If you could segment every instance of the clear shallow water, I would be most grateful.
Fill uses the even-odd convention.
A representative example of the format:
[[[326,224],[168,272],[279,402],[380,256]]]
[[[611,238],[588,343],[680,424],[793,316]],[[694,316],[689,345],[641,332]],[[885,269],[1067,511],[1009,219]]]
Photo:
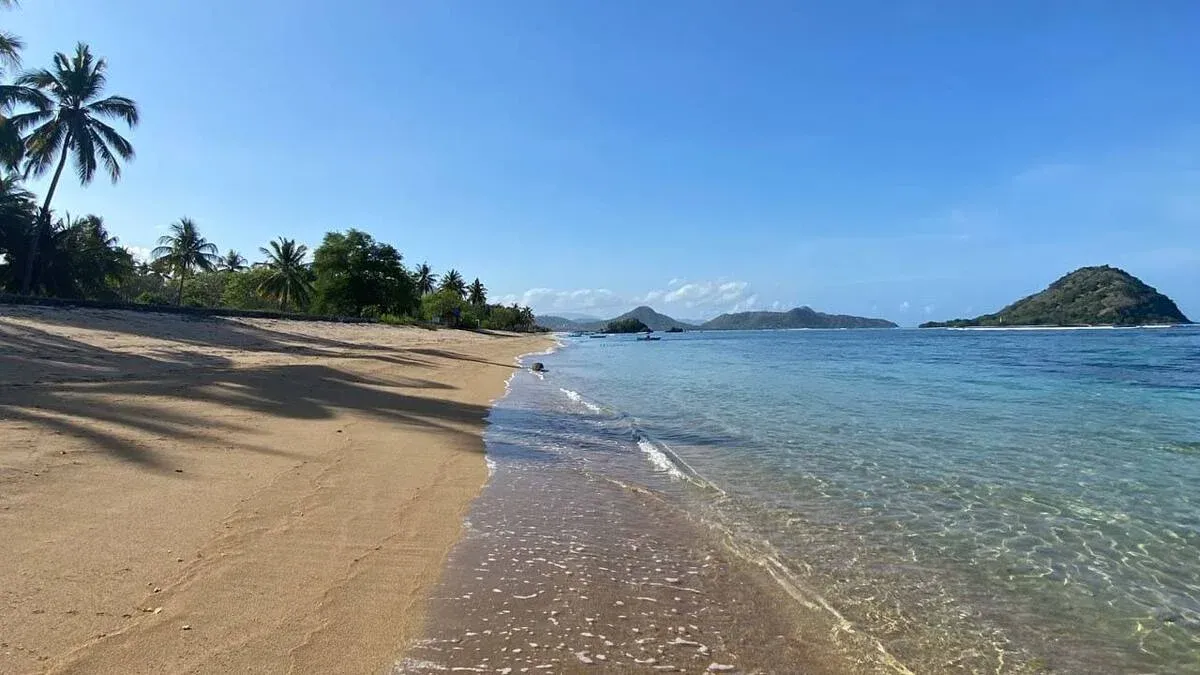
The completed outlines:
[[[731,546],[762,561],[800,602],[825,608],[833,624],[864,635],[917,672],[1047,667],[1060,672],[1200,672],[1200,339],[1200,329],[1075,331],[809,331],[667,335],[660,343],[638,343],[627,337],[571,341],[555,354],[538,357],[551,371],[542,379],[521,375],[495,413],[488,446],[510,462],[566,464],[600,476],[648,486],[726,535]]]

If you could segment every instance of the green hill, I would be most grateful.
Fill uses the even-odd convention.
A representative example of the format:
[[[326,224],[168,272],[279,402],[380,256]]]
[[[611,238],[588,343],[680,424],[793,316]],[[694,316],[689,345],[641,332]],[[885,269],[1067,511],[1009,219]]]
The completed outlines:
[[[818,312],[808,307],[800,307],[784,312],[757,311],[723,314],[701,325],[701,330],[749,330],[805,328],[896,328],[896,324],[886,320],[843,315],[835,315]]]
[[[625,318],[614,319],[606,325],[603,332],[613,334],[621,334],[651,332],[651,329],[644,323],[636,318],[629,317]]]
[[[925,323],[922,327],[1072,326],[1127,326],[1190,323],[1172,300],[1123,270],[1105,265],[1081,268],[1061,278],[1039,293],[1024,298],[995,313],[968,319]]]
[[[654,331],[667,331],[673,328],[678,328],[683,330],[696,329],[694,325],[682,322],[660,313],[647,306],[640,306],[613,319],[612,321],[621,321],[627,319],[635,319]]]
[[[613,322],[629,319],[636,319],[652,330],[664,332],[674,329],[683,330],[692,330],[697,329],[695,325],[680,321],[658,312],[647,306],[640,306],[630,311],[608,320],[574,320],[558,316],[539,316],[536,320],[539,325],[555,331],[600,331],[605,329],[607,325]]]

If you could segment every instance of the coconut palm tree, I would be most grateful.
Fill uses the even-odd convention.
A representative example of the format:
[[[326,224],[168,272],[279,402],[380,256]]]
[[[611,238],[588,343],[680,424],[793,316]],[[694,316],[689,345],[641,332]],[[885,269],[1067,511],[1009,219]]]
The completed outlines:
[[[235,250],[231,249],[221,257],[217,264],[217,268],[222,271],[238,272],[247,269],[247,259]]]
[[[15,169],[24,155],[24,146],[19,132],[7,119],[15,104],[24,103],[38,109],[44,109],[50,105],[50,101],[38,90],[30,87],[13,84],[0,85],[0,160],[10,169]],[[24,46],[23,41],[15,35],[0,31],[0,76],[6,67],[19,67],[21,60],[20,53]],[[0,8],[8,8],[17,4],[12,0],[0,0]]]
[[[468,294],[468,301],[473,305],[481,307],[486,304],[487,294],[487,290],[478,277],[469,285],[467,290]]]
[[[135,154],[133,146],[103,119],[123,120],[129,128],[135,127],[139,119],[138,107],[133,100],[122,96],[101,97],[107,82],[107,62],[94,58],[88,46],[81,41],[72,57],[60,52],[54,56],[52,68],[28,71],[17,79],[16,85],[41,92],[49,105],[13,116],[7,121],[18,134],[30,133],[25,139],[25,176],[42,176],[54,165],[55,169],[42,206],[39,229],[44,232],[50,229],[50,207],[68,158],[72,155],[80,183],[85,186],[91,183],[100,164],[114,183],[120,178],[121,162],[132,160]],[[26,293],[31,287],[37,249],[37,238],[33,238],[23,288]]]
[[[308,302],[312,292],[312,285],[309,274],[309,266],[305,261],[307,246],[281,236],[278,240],[269,242],[269,248],[265,247],[259,249],[267,257],[266,266],[271,270],[271,274],[262,280],[258,288],[260,294],[279,301],[281,311],[287,311],[289,302],[302,305]]]
[[[158,241],[159,246],[152,250],[151,254],[155,259],[155,263],[170,271],[179,280],[177,299],[177,305],[181,305],[184,283],[187,275],[194,270],[212,271],[219,261],[218,247],[201,236],[195,222],[189,218],[184,217],[169,227],[170,234],[160,237]]]
[[[433,292],[437,283],[438,275],[434,274],[431,267],[427,263],[423,263],[416,269],[415,280],[418,294],[424,296]]]
[[[461,298],[465,297],[466,293],[466,284],[461,274],[456,269],[451,269],[443,275],[440,286],[440,290],[447,291],[451,291]]]

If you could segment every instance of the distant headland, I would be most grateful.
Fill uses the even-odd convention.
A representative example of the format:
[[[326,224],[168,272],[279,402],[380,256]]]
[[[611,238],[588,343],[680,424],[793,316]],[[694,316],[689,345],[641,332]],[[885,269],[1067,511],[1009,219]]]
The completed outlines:
[[[1083,326],[1131,326],[1191,323],[1170,298],[1121,269],[1106,265],[1080,268],[1060,278],[1043,291],[1014,302],[998,312],[969,319],[923,323],[922,328],[954,327]]]
[[[886,320],[818,312],[808,307],[800,307],[784,312],[756,311],[723,314],[711,320],[701,323],[690,323],[678,320],[658,312],[647,306],[640,306],[615,318],[606,320],[574,320],[556,316],[537,316],[537,325],[556,331],[603,331],[610,323],[637,320],[653,331],[672,332],[698,330],[754,330],[808,328],[896,328],[896,324]]]

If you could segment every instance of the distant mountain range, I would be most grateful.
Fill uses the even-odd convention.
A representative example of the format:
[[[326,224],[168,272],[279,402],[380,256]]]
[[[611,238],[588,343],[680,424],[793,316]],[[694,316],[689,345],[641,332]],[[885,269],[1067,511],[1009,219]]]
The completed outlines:
[[[557,331],[602,331],[609,322],[627,319],[637,319],[653,330],[661,332],[673,329],[686,330],[750,330],[804,328],[895,328],[896,324],[885,320],[842,315],[834,315],[818,312],[808,307],[799,307],[786,312],[747,312],[723,314],[709,321],[698,324],[680,321],[658,312],[647,306],[642,306],[609,320],[573,320],[558,316],[537,316],[538,325]]]
[[[776,312],[760,311],[723,314],[703,324],[702,328],[706,330],[747,330],[811,328],[896,328],[898,324],[882,319],[868,318],[846,315],[837,315],[818,312],[809,307],[805,306],[792,309],[786,312]]]
[[[1020,300],[994,313],[973,318],[922,324],[921,328],[942,327],[1055,326],[1131,326],[1161,324],[1185,324],[1190,323],[1172,300],[1123,270],[1105,265],[1077,269],[1056,281],[1043,291]]]

